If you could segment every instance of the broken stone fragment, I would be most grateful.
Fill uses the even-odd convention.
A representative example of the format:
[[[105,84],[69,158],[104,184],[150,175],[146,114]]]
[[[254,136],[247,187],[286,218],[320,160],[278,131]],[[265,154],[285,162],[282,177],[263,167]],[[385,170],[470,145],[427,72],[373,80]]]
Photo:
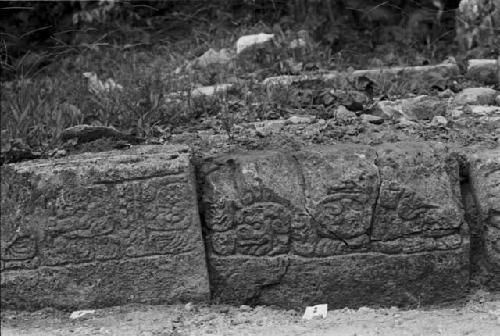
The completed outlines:
[[[437,126],[442,127],[447,126],[448,122],[448,120],[443,116],[436,116],[432,119],[431,124],[431,126]]]
[[[441,116],[446,114],[447,104],[446,100],[435,97],[423,95],[413,98],[402,99],[402,112],[404,116],[410,120],[431,120],[435,116],[441,115]]]
[[[191,96],[195,98],[195,97],[208,96],[213,96],[220,93],[226,92],[230,89],[234,87],[234,85],[225,83],[226,84],[220,84],[209,86],[200,87],[196,88],[191,91]]]
[[[199,67],[201,68],[205,68],[213,64],[226,64],[232,61],[233,57],[233,53],[231,53],[228,49],[224,48],[218,51],[212,48],[211,48],[199,57],[192,62],[193,66]]]
[[[237,41],[236,46],[237,54],[241,53],[245,50],[247,50],[251,48],[260,47],[268,43],[272,42],[274,38],[274,34],[269,34],[261,33],[259,34],[247,35],[240,37]]]
[[[384,119],[378,116],[371,115],[367,114],[363,114],[361,117],[364,122],[375,124],[380,124],[384,123]]]
[[[388,120],[393,119],[395,120],[400,118],[403,116],[402,109],[402,103],[401,99],[396,101],[379,101],[375,103],[371,111],[372,115],[378,116]]]
[[[349,122],[354,119],[356,118],[356,114],[353,112],[348,110],[345,106],[341,105],[334,110],[334,117],[337,121],[345,123]]]
[[[467,88],[462,91],[455,96],[453,103],[455,106],[460,105],[472,104],[473,105],[492,105],[495,103],[495,99],[499,92],[491,88],[481,87],[476,88]]]
[[[314,122],[316,118],[314,117],[316,116],[302,115],[296,115],[289,117],[287,121],[292,124],[309,124]]]

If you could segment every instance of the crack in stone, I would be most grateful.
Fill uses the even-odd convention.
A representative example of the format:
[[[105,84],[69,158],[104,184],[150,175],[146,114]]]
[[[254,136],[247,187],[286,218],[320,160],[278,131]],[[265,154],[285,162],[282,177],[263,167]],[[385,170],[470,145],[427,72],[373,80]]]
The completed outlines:
[[[252,306],[254,306],[260,303],[260,299],[264,291],[272,288],[281,284],[282,281],[288,272],[290,264],[290,260],[287,256],[287,258],[282,260],[285,262],[284,269],[277,277],[275,280],[271,280],[267,283],[265,283],[259,286],[255,293],[250,297],[245,300],[245,304]]]
[[[294,161],[296,165],[300,178],[300,182],[299,182],[304,197],[304,201],[305,202],[306,201],[305,188],[306,183],[305,182],[305,176],[304,174],[301,166],[298,159],[295,154],[292,153],[290,154]],[[319,223],[307,207],[308,206],[304,203],[304,211],[312,220],[316,225],[319,225]],[[336,239],[340,241],[345,244],[346,247],[350,248],[350,247],[346,240],[338,236],[333,233],[331,233],[334,237]]]
[[[139,181],[147,180],[155,178],[169,177],[180,178],[184,177],[184,174],[167,174],[157,173],[159,174],[154,174],[146,176],[138,176],[134,177],[124,178],[113,180],[114,179],[106,180],[99,180],[95,182],[91,183],[94,185],[107,185],[120,184],[128,182]]]
[[[378,205],[380,196],[381,190],[382,181],[380,168],[378,164],[378,161],[379,157],[378,153],[375,148],[374,150],[375,156],[374,165],[376,166],[377,170],[378,184],[376,190],[376,194],[375,201],[372,206],[372,213],[371,215],[369,229],[368,227],[367,234],[368,236],[370,241],[372,241],[372,234],[375,221],[377,205]]]

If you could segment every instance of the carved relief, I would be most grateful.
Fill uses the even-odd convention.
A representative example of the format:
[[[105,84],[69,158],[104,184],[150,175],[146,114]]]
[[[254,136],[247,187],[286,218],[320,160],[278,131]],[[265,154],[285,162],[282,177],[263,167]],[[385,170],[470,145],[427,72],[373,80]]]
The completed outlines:
[[[37,250],[37,242],[35,236],[32,234],[19,234],[15,233],[13,238],[9,241],[5,242],[2,242],[1,251],[1,259],[6,261],[17,260],[26,260],[31,259],[36,256]]]
[[[361,235],[367,231],[370,225],[371,211],[370,205],[365,202],[360,201],[356,194],[352,195],[343,193],[345,194],[338,194],[330,195],[321,200],[316,207],[314,214],[314,220],[316,224],[319,235],[332,238],[350,238]]]
[[[236,241],[236,251],[241,254],[260,255],[286,253],[288,250],[288,235],[290,228],[291,217],[289,209],[278,203],[266,202],[259,202],[246,207],[237,212],[235,217],[236,225],[235,231]]]
[[[214,232],[210,235],[209,240],[212,250],[216,253],[220,255],[232,255],[235,251],[235,241],[236,241],[234,232],[231,229],[230,231],[220,232]]]
[[[205,207],[205,215],[207,226],[210,229],[214,231],[224,231],[232,229],[234,225],[234,218],[235,210],[231,200],[224,200],[219,202],[218,203],[216,199],[213,203],[209,204]]]
[[[291,244],[292,250],[295,254],[306,257],[311,257],[315,256],[316,243],[318,239],[317,233],[311,224],[311,217],[307,213],[301,212],[295,213],[292,221],[291,230]]]

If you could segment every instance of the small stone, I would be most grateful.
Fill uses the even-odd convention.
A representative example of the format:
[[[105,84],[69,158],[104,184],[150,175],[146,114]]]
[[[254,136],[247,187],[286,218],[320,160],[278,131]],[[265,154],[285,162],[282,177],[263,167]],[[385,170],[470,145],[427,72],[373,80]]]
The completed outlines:
[[[364,307],[360,307],[358,310],[358,312],[363,313],[367,313],[372,312],[372,309],[368,307],[363,306]]]
[[[240,311],[244,312],[248,312],[252,311],[252,308],[248,305],[242,305],[239,307]]]
[[[468,111],[474,115],[481,116],[489,116],[500,115],[500,107],[496,106],[486,105],[469,105]]]
[[[363,114],[361,117],[364,122],[370,123],[378,125],[384,123],[384,119],[380,117],[372,115],[367,114]]]
[[[341,105],[339,106],[338,106],[334,112],[334,117],[335,115],[336,120],[340,121],[344,121],[344,122],[352,119],[356,117],[356,114],[353,112],[348,110],[345,106]]]
[[[448,120],[445,117],[441,116],[436,116],[432,119],[431,124],[433,126],[446,126],[448,124]]]
[[[495,103],[500,106],[500,93],[495,99]]]
[[[185,310],[189,312],[195,311],[196,309],[196,307],[192,304],[194,303],[191,302],[187,303],[184,307]]]
[[[225,64],[231,61],[233,56],[229,50],[224,48],[219,51],[217,51],[211,48],[209,50],[199,57],[193,61],[193,65],[198,67],[205,68],[213,64]]]
[[[71,312],[70,319],[77,319],[88,315],[92,315],[95,314],[95,310],[82,310],[78,311]]]
[[[402,116],[402,106],[401,101],[379,101],[372,107],[371,114],[381,117],[385,119],[396,119]]]
[[[289,123],[294,124],[309,124],[315,121],[315,117],[313,116],[291,116],[288,120]]]
[[[271,42],[274,38],[274,34],[270,34],[260,33],[261,34],[256,34],[243,36],[239,38],[236,44],[237,54],[239,54],[243,51],[252,47],[260,46],[266,43],[267,43]]]
[[[451,113],[450,112],[452,118],[460,118],[464,113],[464,111],[460,108],[456,108],[452,110]]]
[[[464,105],[468,104],[479,105],[492,105],[495,101],[496,97],[498,96],[498,92],[490,88],[480,87],[478,88],[467,88],[462,91],[455,96],[454,101],[454,105]]]
[[[191,97],[196,98],[194,97],[209,96],[214,96],[215,94],[225,92],[232,88],[235,85],[226,83],[225,84],[221,84],[196,88],[191,91]]]

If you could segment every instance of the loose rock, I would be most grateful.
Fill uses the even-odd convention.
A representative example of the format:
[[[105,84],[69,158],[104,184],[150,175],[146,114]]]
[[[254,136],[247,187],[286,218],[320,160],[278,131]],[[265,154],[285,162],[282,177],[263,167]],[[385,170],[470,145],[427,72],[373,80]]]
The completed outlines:
[[[236,44],[237,54],[239,54],[245,50],[249,49],[249,48],[261,46],[264,44],[271,42],[274,38],[274,34],[270,34],[260,33],[261,34],[256,34],[243,36],[239,38]]]
[[[314,122],[315,121],[315,117],[313,116],[291,116],[288,120],[289,123],[294,124],[309,124]]]
[[[233,55],[229,50],[224,48],[219,51],[217,51],[211,47],[209,50],[195,60],[193,61],[193,65],[199,67],[204,68],[213,64],[224,64],[228,63],[233,59]]]
[[[431,124],[433,126],[446,126],[448,124],[448,120],[445,117],[441,116],[436,116],[432,119]]]
[[[410,98],[402,100],[402,112],[408,119],[413,120],[431,120],[434,116],[439,115],[445,115],[447,107],[447,101],[434,97],[422,95],[414,98]]]
[[[462,91],[455,96],[454,101],[454,105],[464,105],[468,104],[483,105],[493,105],[498,94],[496,90],[490,88],[480,87],[478,88],[467,88]]]
[[[366,122],[374,124],[380,124],[384,123],[384,119],[378,116],[371,115],[367,114],[363,114],[361,117],[364,122]]]

